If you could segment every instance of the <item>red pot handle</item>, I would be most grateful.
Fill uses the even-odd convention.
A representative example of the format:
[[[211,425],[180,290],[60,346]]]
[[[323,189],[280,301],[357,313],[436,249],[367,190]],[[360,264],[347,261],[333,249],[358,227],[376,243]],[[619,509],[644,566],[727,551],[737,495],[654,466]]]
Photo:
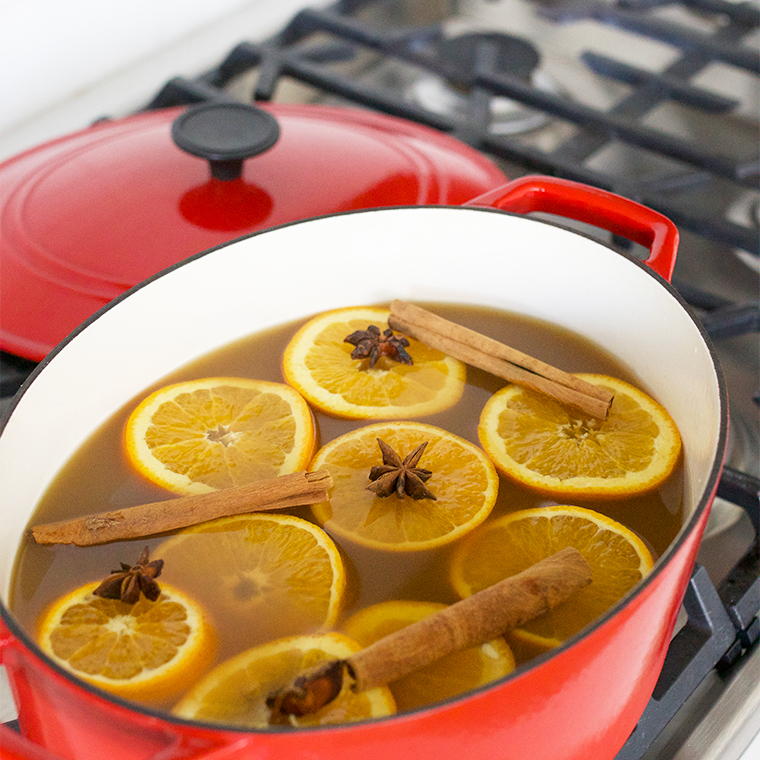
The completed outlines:
[[[196,748],[188,745],[183,736],[168,734],[166,746],[158,750],[155,759],[168,760],[240,760],[251,757],[246,752],[250,743],[249,738],[244,736],[237,740],[210,747]],[[60,756],[33,741],[8,725],[0,723],[0,760],[63,760]],[[7,652],[14,647],[22,646],[0,619],[0,666],[5,661]]]
[[[4,760],[61,760],[58,756],[53,754],[48,750],[34,743],[13,729],[0,723],[0,757]]]
[[[176,743],[158,751],[155,756],[155,760],[192,760],[241,760],[252,757],[248,752],[250,748],[250,743],[246,738],[234,743],[209,749],[199,749],[194,751],[183,742]],[[59,756],[31,741],[16,731],[0,723],[0,760],[62,760]]]
[[[0,723],[0,759],[5,760],[60,760],[57,755],[53,755],[50,751],[31,741],[8,725]],[[4,660],[4,653],[7,648],[13,646],[16,640],[12,633],[8,630],[1,620],[0,622],[0,665]]]
[[[243,739],[238,742],[208,749],[199,749],[194,751],[183,742],[168,746],[158,751],[154,760],[191,760],[241,760],[252,757],[245,753],[251,748],[248,739]],[[0,723],[0,760],[63,760],[59,756],[33,742],[15,730]]]
[[[244,739],[239,742],[209,749],[199,749],[194,751],[183,742],[174,744],[160,750],[155,756],[155,760],[192,760],[241,760],[252,757],[245,752],[251,748],[248,739]],[[0,760],[62,760],[59,756],[33,742],[6,725],[0,724]]]
[[[486,206],[522,214],[537,211],[555,214],[596,226],[633,241],[648,248],[650,252],[644,263],[669,282],[674,269],[679,237],[677,228],[667,217],[634,201],[598,188],[569,180],[546,176],[524,176],[466,202],[464,206]]]

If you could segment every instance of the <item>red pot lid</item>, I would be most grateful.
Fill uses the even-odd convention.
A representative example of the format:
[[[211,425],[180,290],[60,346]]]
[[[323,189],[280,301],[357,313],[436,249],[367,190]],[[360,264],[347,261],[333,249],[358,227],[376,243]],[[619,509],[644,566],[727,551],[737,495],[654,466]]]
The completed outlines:
[[[476,151],[450,137],[406,121],[361,110],[330,107],[268,104],[257,107],[229,103],[160,110],[100,124],[36,148],[0,164],[0,349],[38,361],[87,317],[125,290],[153,274],[196,253],[252,232],[300,219],[347,210],[392,205],[461,204],[507,181],[503,173]]]

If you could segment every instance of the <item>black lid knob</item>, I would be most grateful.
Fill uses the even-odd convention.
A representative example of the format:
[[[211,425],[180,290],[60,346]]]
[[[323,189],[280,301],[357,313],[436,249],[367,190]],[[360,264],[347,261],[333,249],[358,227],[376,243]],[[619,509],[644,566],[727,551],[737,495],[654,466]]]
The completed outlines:
[[[242,171],[243,160],[263,152],[272,147],[279,137],[279,127],[274,117],[262,109],[248,104],[232,102],[210,102],[189,107],[173,123],[171,133],[176,145],[190,154],[204,158],[210,162],[212,175],[218,179],[231,180],[238,178]]]

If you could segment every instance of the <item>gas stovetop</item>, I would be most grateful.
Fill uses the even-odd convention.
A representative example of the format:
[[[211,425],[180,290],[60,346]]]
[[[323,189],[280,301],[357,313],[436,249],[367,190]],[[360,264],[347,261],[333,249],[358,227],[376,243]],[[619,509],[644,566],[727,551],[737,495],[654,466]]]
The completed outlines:
[[[658,210],[676,222],[682,238],[673,283],[702,321],[725,372],[730,401],[731,435],[727,465],[663,673],[644,715],[618,760],[669,758],[736,758],[760,724],[760,557],[758,548],[760,472],[759,246],[760,207],[757,127],[760,110],[760,8],[749,3],[724,0],[492,0],[488,2],[354,0],[299,12],[279,33],[262,41],[253,34],[222,53],[214,68],[158,83],[144,110],[215,100],[324,102],[374,109],[443,130],[489,155],[511,177],[543,172],[606,188]],[[6,397],[16,391],[34,363],[5,354],[0,357],[0,388]],[[637,255],[636,247],[626,240],[604,240]]]

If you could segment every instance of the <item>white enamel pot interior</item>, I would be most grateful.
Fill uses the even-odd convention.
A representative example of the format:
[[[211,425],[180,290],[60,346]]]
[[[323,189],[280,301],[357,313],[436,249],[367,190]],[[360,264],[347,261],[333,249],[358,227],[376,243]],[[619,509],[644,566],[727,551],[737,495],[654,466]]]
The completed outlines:
[[[717,482],[726,436],[726,402],[721,377],[705,335],[672,288],[648,268],[583,235],[557,225],[517,215],[480,208],[420,207],[373,210],[318,218],[259,233],[199,255],[139,285],[92,318],[48,357],[19,395],[0,437],[0,476],[4,527],[0,547],[0,587],[6,620],[10,579],[16,551],[36,504],[65,462],[104,420],[147,387],[193,359],[253,332],[332,308],[402,299],[418,303],[449,302],[504,309],[543,319],[583,335],[620,359],[673,416],[682,434],[685,453],[685,531],[692,530],[700,512],[707,511]]]

